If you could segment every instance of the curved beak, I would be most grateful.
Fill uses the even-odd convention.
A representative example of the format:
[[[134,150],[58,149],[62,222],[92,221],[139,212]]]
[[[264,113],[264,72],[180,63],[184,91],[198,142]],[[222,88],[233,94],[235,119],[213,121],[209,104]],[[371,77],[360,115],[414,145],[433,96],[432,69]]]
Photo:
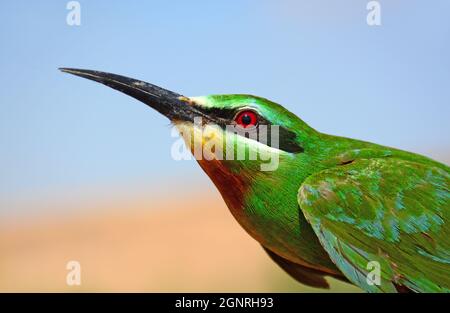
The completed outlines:
[[[171,120],[193,121],[194,116],[203,115],[191,105],[188,98],[176,93],[146,82],[119,75],[103,72],[91,70],[68,68],[59,68],[63,72],[68,73],[98,82],[124,93],[146,104]]]

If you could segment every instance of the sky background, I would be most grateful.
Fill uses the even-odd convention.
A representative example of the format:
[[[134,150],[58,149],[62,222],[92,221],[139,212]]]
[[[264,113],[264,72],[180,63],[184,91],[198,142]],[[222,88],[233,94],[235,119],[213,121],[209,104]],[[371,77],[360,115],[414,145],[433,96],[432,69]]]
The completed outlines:
[[[142,103],[96,83],[60,73],[57,67],[74,67],[101,70],[141,79],[189,96],[234,93],[249,93],[265,97],[282,104],[319,131],[366,140],[421,153],[447,163],[450,158],[450,57],[450,2],[446,0],[424,1],[401,0],[381,1],[382,26],[369,27],[366,22],[366,0],[315,1],[81,1],[81,26],[69,26],[66,22],[66,1],[3,1],[0,16],[0,215],[27,214],[39,207],[39,203],[59,198],[73,202],[89,195],[108,198],[113,190],[130,191],[143,190],[151,197],[166,190],[169,196],[176,190],[193,189],[207,193],[215,189],[194,161],[173,161],[169,149],[176,138],[171,138],[168,121]]]

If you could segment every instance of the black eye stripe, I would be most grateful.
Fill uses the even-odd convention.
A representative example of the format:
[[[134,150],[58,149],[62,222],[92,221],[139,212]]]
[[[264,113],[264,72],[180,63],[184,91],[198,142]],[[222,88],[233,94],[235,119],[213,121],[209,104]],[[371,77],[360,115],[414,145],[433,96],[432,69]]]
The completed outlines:
[[[227,125],[232,125],[236,116],[241,112],[245,110],[249,110],[254,112],[258,118],[258,123],[257,128],[260,125],[267,125],[268,134],[267,135],[267,145],[271,146],[270,139],[271,141],[271,127],[272,123],[259,114],[257,111],[247,108],[234,109],[222,108],[204,108],[202,107],[198,110],[202,112],[209,118],[209,122],[214,123],[225,129]],[[291,153],[300,153],[304,152],[304,148],[296,142],[297,135],[289,130],[279,125],[279,149]]]

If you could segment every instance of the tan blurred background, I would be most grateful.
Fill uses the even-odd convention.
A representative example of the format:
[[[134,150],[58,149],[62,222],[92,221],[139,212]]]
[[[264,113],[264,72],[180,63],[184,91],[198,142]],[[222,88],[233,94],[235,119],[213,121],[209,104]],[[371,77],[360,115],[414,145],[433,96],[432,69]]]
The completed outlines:
[[[39,214],[3,219],[0,225],[0,291],[181,291],[204,292],[225,291],[269,292],[326,291],[303,286],[293,280],[273,263],[257,243],[241,228],[228,211],[219,194],[212,186],[205,185],[206,190],[194,192],[188,188],[182,190],[180,185],[176,195],[169,191],[172,185],[164,183],[153,187],[151,195],[160,194],[159,198],[149,197],[140,191],[127,194],[111,191],[109,199],[100,201],[95,197],[82,202],[74,203],[66,199],[45,204]],[[81,286],[67,286],[66,281],[66,263],[71,260],[79,261],[81,266]],[[354,287],[331,279],[332,291],[359,291]],[[62,208],[69,203],[77,208],[69,214]]]

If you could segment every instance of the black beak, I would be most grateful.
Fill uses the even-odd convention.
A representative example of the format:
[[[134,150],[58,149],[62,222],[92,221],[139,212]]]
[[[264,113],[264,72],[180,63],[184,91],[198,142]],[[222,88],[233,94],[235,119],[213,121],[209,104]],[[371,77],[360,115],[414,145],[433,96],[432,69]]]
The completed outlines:
[[[188,98],[181,95],[143,81],[137,80],[123,76],[104,72],[90,70],[67,68],[60,68],[61,71],[95,81],[103,84],[126,94],[146,104],[172,120],[192,121],[195,116],[204,115],[190,104]]]

